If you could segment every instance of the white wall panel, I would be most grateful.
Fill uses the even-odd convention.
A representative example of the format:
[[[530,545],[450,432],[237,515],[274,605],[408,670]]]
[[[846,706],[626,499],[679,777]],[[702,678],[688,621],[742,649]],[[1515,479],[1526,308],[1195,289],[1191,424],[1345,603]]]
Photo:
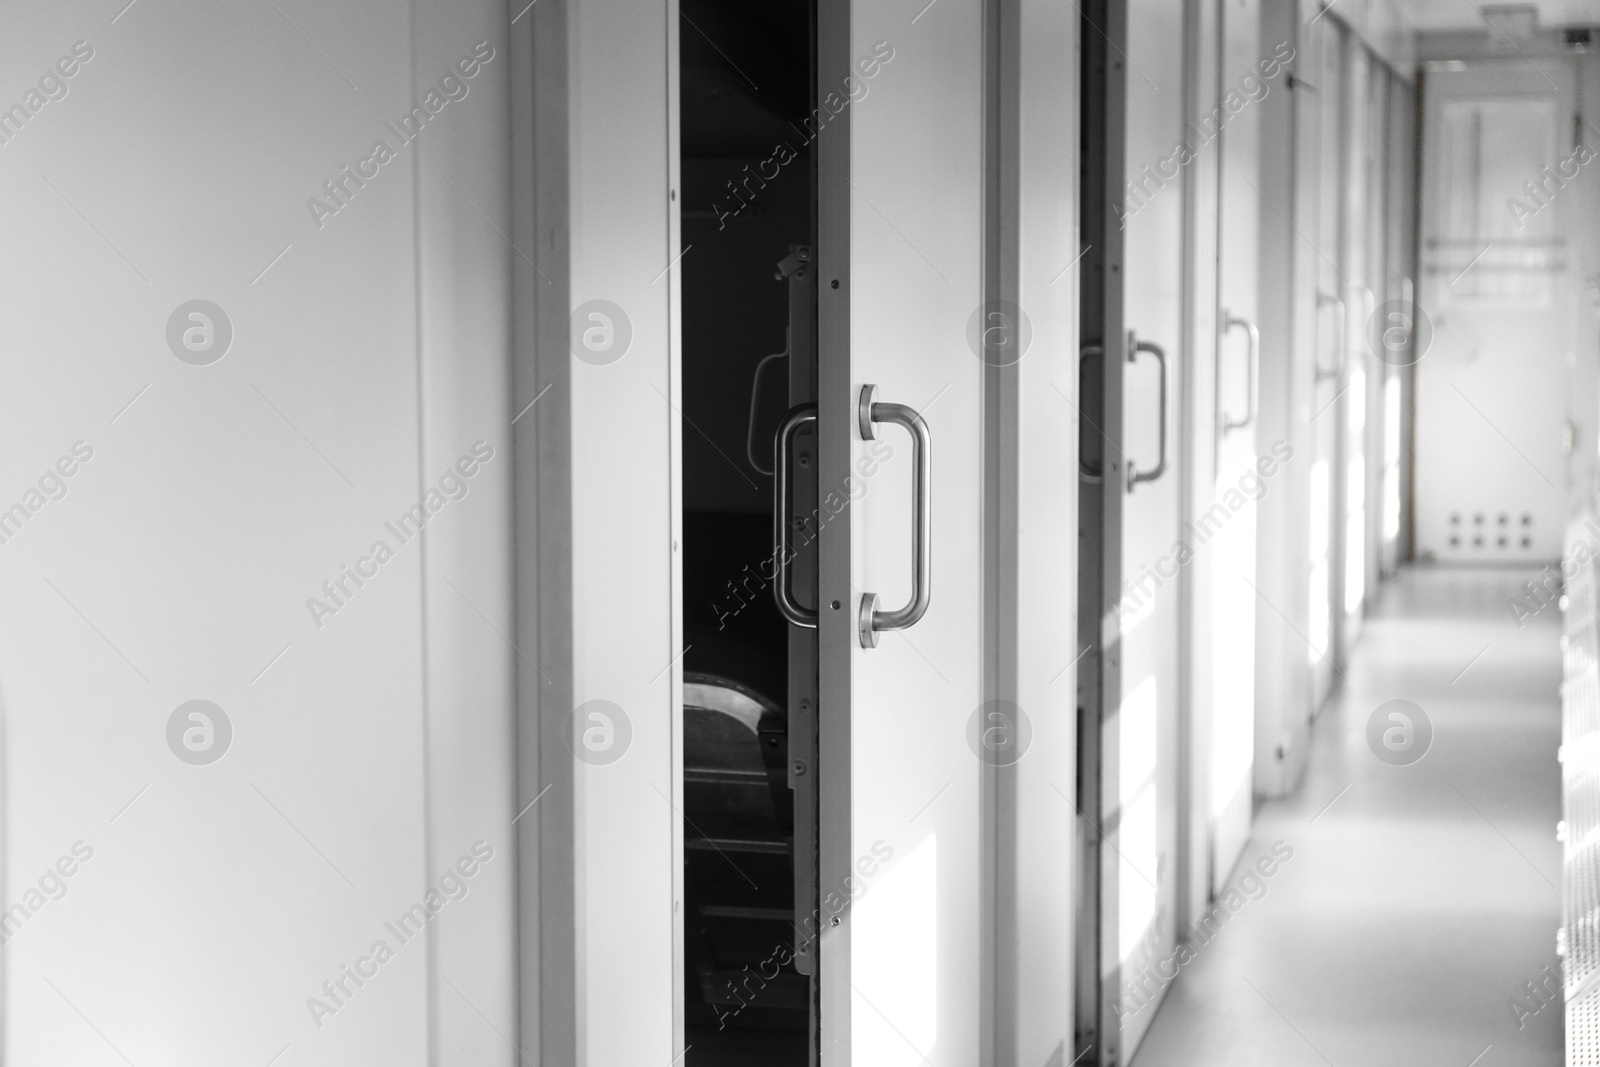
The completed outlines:
[[[0,152],[7,250],[0,276],[18,301],[2,323],[0,483],[17,499],[74,440],[94,449],[67,489],[0,547],[0,586],[11,609],[0,624],[0,677],[6,712],[5,904],[22,900],[42,869],[79,839],[94,850],[63,896],[32,915],[6,946],[6,1055],[15,1062],[265,1062],[287,1048],[295,1063],[425,1063],[434,1041],[474,1062],[512,1053],[451,1005],[439,1015],[441,959],[481,984],[479,1006],[502,1017],[509,1002],[508,657],[480,619],[426,613],[445,575],[503,622],[508,553],[505,428],[496,383],[505,366],[504,250],[457,230],[449,186],[431,184],[421,154],[448,146],[456,166],[485,175],[474,197],[485,213],[503,212],[504,39],[499,8],[459,5],[448,25],[417,27],[406,12],[355,2],[222,8],[184,3],[34,8],[6,16],[0,67],[39,72],[82,39],[94,55]],[[181,762],[167,746],[166,722],[183,701],[213,700],[233,725],[226,755],[204,767]],[[204,367],[179,360],[165,337],[170,313],[196,297],[221,306],[233,329],[226,355]],[[493,851],[420,935],[402,942],[386,929],[480,839]],[[439,496],[422,539],[387,530],[478,439],[498,447],[458,500]],[[407,146],[389,129],[480,40],[495,53]],[[306,202],[382,138],[394,153],[319,224]],[[395,955],[335,1000],[320,988],[382,939]],[[394,556],[333,601],[321,589],[382,539]],[[314,596],[339,609],[317,621],[306,604]],[[338,1009],[313,1021],[311,996]],[[452,803],[429,808],[429,784]],[[26,78],[0,91],[22,97]]]
[[[496,848],[492,879],[474,887],[472,909],[448,909],[440,916],[432,983],[431,1055],[441,1064],[482,1064],[516,1060],[503,1035],[514,1033],[516,1010],[514,919],[513,760],[513,685],[519,655],[503,635],[513,634],[511,497],[514,419],[523,407],[511,392],[510,247],[501,234],[510,227],[509,92],[512,46],[504,29],[506,10],[496,2],[418,8],[413,83],[420,98],[471,52],[461,42],[491,41],[495,56],[470,83],[459,112],[417,141],[417,272],[422,485],[435,487],[477,441],[489,444],[496,456],[471,479],[472,522],[430,529],[425,562],[425,707],[428,725],[425,792],[430,869],[442,870],[460,858],[463,843],[482,839]]]

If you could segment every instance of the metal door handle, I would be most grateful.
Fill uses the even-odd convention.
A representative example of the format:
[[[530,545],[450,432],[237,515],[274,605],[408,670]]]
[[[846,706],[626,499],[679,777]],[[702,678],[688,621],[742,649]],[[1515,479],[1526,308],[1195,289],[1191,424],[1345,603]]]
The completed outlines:
[[[789,549],[790,518],[789,465],[790,441],[802,425],[816,420],[818,407],[814,404],[804,404],[792,408],[774,435],[774,545],[777,558],[777,570],[773,584],[775,599],[781,614],[790,622],[801,627],[816,628],[818,623],[817,610],[805,608],[794,600],[790,587],[789,565],[793,557]]]
[[[1134,331],[1130,330],[1128,335],[1127,360],[1130,364],[1135,362],[1139,353],[1148,352],[1156,357],[1160,368],[1159,417],[1159,459],[1157,465],[1148,471],[1139,471],[1130,458],[1127,462],[1128,479],[1127,488],[1130,493],[1139,482],[1153,482],[1163,475],[1167,461],[1167,428],[1168,365],[1164,349],[1156,343],[1138,340]]]
[[[877,439],[876,423],[888,423],[902,426],[912,436],[914,465],[916,469],[913,491],[913,587],[910,600],[904,607],[893,611],[877,611],[877,593],[862,594],[858,616],[858,635],[862,648],[876,648],[882,631],[907,629],[919,621],[928,609],[931,595],[931,565],[930,552],[931,530],[931,435],[923,418],[915,409],[903,404],[875,402],[876,385],[863,385],[858,406],[858,425],[863,440]]]
[[[1103,479],[1103,470],[1088,465],[1083,458],[1085,453],[1082,442],[1083,438],[1083,424],[1090,422],[1079,408],[1080,428],[1079,467],[1081,480],[1088,483],[1100,483]],[[1096,344],[1084,344],[1080,349],[1080,404],[1083,396],[1082,382],[1083,378],[1082,368],[1084,361],[1092,356],[1104,356],[1104,345]]]
[[[1233,430],[1249,427],[1256,419],[1256,380],[1258,369],[1260,337],[1258,327],[1248,319],[1225,312],[1225,333],[1235,328],[1242,328],[1246,331],[1248,339],[1247,372],[1247,416],[1241,421],[1233,421],[1224,414],[1222,432],[1224,436]]]
[[[1363,285],[1358,288],[1364,295],[1364,302],[1366,306],[1366,313],[1361,327],[1364,333],[1370,322],[1376,315],[1378,308],[1377,293],[1369,286]],[[1364,343],[1358,347],[1358,359],[1365,361],[1368,344]]]
[[[1328,379],[1337,379],[1342,373],[1345,360],[1347,317],[1347,307],[1344,298],[1319,291],[1317,295],[1317,305],[1319,309],[1328,305],[1336,305],[1339,313],[1337,337],[1337,357],[1333,369],[1325,368],[1318,363],[1315,367],[1315,380],[1319,382]]]

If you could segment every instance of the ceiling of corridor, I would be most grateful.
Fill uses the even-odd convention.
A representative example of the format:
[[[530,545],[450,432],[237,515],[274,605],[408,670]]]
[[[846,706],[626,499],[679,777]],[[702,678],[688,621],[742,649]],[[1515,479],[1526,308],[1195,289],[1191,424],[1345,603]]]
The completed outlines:
[[[1467,0],[1402,0],[1395,7],[1403,23],[1419,32],[1461,31],[1485,26],[1487,16],[1512,8],[1536,9],[1539,26],[1549,28],[1570,25],[1600,24],[1600,0],[1538,0],[1534,3],[1514,4],[1480,4]]]

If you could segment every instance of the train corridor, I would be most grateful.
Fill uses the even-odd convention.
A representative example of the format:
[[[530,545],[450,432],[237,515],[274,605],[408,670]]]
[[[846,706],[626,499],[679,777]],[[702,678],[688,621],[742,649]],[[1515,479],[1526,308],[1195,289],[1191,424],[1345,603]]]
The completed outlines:
[[[1245,900],[1235,913],[1191,936],[1192,959],[1182,965],[1134,1062],[1139,1067],[1215,1065],[1532,1065],[1562,1063],[1562,1008],[1528,994],[1560,971],[1552,932],[1560,923],[1559,783],[1561,616],[1554,603],[1518,625],[1508,605],[1532,571],[1405,567],[1375,605],[1337,694],[1312,727],[1309,768],[1295,793],[1260,808],[1245,856],[1229,882]],[[1408,700],[1424,710],[1432,737],[1414,714],[1413,749],[1389,757],[1407,760],[1426,745],[1425,755],[1409,764],[1385,762],[1368,743],[1370,717],[1391,700]]]

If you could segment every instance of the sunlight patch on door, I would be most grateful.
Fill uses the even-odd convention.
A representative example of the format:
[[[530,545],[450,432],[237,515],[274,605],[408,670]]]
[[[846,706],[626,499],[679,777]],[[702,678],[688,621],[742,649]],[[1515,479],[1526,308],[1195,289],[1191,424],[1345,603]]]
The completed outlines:
[[[1121,810],[1116,836],[1119,854],[1118,893],[1119,954],[1124,965],[1137,952],[1158,917],[1159,847],[1157,813],[1157,789],[1147,788]]]
[[[1347,463],[1347,477],[1346,498],[1349,503],[1347,511],[1345,539],[1345,552],[1344,612],[1348,615],[1359,611],[1364,598],[1365,582],[1365,471],[1364,456],[1357,454],[1351,456]]]
[[[1212,613],[1213,667],[1213,735],[1211,741],[1211,813],[1216,814],[1231,800],[1250,771],[1253,759],[1254,715],[1255,612],[1258,601],[1244,582],[1255,578],[1255,504],[1251,501],[1235,518],[1235,522],[1214,541]]]
[[[1330,636],[1329,539],[1330,504],[1329,464],[1325,458],[1316,460],[1311,469],[1310,476],[1311,487],[1309,545],[1310,549],[1309,606],[1307,633],[1309,662],[1315,664],[1324,657],[1329,647]]]
[[[856,1062],[895,1067],[923,1064],[936,1045],[938,1036],[938,871],[936,835],[929,835],[886,872],[853,909],[852,964],[854,987],[852,1025]]]
[[[1157,678],[1150,674],[1136,684],[1122,703],[1117,724],[1119,733],[1119,800],[1121,807],[1130,804],[1153,778],[1156,770],[1158,737],[1157,730]]]
[[[1398,375],[1391,374],[1384,383],[1384,430],[1382,539],[1386,545],[1397,538],[1400,530],[1401,508],[1400,482],[1401,382]]]

